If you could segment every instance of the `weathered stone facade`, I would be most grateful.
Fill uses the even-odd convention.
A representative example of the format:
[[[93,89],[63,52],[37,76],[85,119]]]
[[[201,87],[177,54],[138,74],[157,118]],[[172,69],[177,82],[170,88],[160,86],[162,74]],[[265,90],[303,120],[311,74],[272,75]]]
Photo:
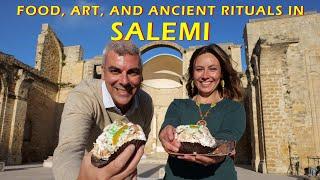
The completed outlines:
[[[60,41],[52,30],[48,25],[49,24],[43,24],[42,26],[42,30],[38,37],[38,40],[36,54],[36,58],[35,69],[39,70],[41,74],[45,77],[46,77],[53,82],[57,82],[59,81],[59,77],[61,74],[61,68],[62,64],[65,59],[65,55],[63,54],[63,50],[62,48],[63,46]]]
[[[297,17],[266,18],[259,20],[252,20],[246,26],[244,34],[245,37],[248,69],[247,71],[248,77],[249,106],[251,106],[248,116],[252,133],[252,146],[255,151],[253,153],[252,164],[255,169],[262,172],[275,173],[286,173],[290,164],[290,158],[299,157],[300,165],[300,173],[307,165],[307,156],[316,155],[320,155],[320,100],[319,90],[320,88],[320,19],[320,14],[315,13]]]
[[[55,114],[55,106],[56,102],[55,97],[58,91],[58,86],[43,76],[36,70],[18,61],[12,56],[4,54],[0,52],[0,82],[1,86],[0,103],[0,147],[0,159],[8,164],[20,164],[24,161],[36,161],[42,160],[52,153],[53,150],[56,143],[57,136],[54,136],[57,131],[58,126]]]

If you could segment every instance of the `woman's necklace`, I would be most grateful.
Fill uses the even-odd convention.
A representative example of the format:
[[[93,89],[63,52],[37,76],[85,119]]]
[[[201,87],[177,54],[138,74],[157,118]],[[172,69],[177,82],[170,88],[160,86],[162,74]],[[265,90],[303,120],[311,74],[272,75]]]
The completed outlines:
[[[204,119],[207,118],[208,114],[209,114],[210,110],[216,106],[216,103],[211,103],[210,107],[204,114],[202,111],[200,105],[201,103],[197,101],[197,100],[195,97],[196,105],[197,105],[200,117],[200,119],[201,120],[197,121],[197,125],[201,125],[206,126],[207,124],[206,120]],[[223,99],[218,100],[220,101]]]

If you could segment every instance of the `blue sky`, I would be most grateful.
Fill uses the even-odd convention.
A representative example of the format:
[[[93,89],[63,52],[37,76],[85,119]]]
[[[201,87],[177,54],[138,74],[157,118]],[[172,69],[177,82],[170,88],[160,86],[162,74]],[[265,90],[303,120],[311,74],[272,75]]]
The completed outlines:
[[[159,34],[162,27],[162,22],[167,21],[180,23],[185,22],[191,23],[196,22],[210,22],[211,26],[210,37],[210,41],[174,41],[186,48],[190,46],[201,45],[212,43],[220,43],[231,42],[237,44],[243,45],[243,30],[249,19],[260,18],[263,16],[221,16],[219,9],[222,5],[257,5],[272,6],[273,8],[277,5],[282,5],[284,10],[290,5],[303,5],[306,11],[315,11],[320,12],[320,3],[316,0],[252,0],[248,1],[238,0],[197,1],[193,0],[181,1],[124,1],[92,0],[40,0],[5,0],[0,2],[0,51],[13,55],[21,61],[31,66],[34,66],[34,61],[38,34],[41,32],[41,24],[48,23],[65,46],[77,45],[81,45],[84,50],[84,59],[88,59],[101,54],[106,43],[110,41],[110,37],[115,35],[111,28],[112,24],[117,21],[123,22],[124,26],[122,30],[125,34],[132,22],[140,22],[142,28],[146,27],[147,22],[153,22],[155,27],[155,34]],[[67,15],[63,17],[59,16],[29,16],[25,15],[17,16],[16,13],[18,5],[57,5],[61,6],[62,11],[69,12],[72,7],[76,5],[99,5],[103,13],[108,14],[112,6],[117,5],[142,5],[145,11],[142,16],[110,16],[106,15],[102,17],[92,16],[71,16]],[[146,16],[147,12],[152,5],[181,5],[213,5],[217,6],[216,13],[212,16]],[[133,37],[133,41],[139,46],[145,45],[149,41],[140,41]],[[153,55],[162,51],[175,54],[174,52],[167,49],[153,50]]]

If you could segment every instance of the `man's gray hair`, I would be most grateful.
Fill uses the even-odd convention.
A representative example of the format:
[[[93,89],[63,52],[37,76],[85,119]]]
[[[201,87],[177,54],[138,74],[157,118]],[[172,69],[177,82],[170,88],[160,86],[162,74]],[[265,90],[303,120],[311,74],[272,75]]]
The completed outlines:
[[[122,40],[118,41],[112,41],[107,45],[103,51],[103,60],[102,64],[104,67],[106,59],[106,55],[109,51],[113,51],[119,55],[121,56],[128,55],[138,55],[140,59],[140,63],[141,65],[140,51],[138,47],[131,42],[133,41],[125,40]]]

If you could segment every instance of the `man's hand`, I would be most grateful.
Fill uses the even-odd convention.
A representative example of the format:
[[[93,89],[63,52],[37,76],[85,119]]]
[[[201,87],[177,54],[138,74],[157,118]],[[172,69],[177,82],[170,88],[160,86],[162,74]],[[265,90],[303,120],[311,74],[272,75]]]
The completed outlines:
[[[141,146],[135,154],[135,146],[133,145],[129,145],[118,157],[109,163],[109,164],[102,168],[98,168],[92,165],[91,162],[91,157],[92,153],[91,152],[85,155],[82,162],[79,175],[78,180],[92,180],[90,179],[99,180],[105,180],[109,179],[114,180],[124,179],[128,177],[136,178],[136,170],[138,163],[140,160],[144,152],[144,146]],[[133,155],[134,155],[130,163],[129,160]]]
[[[174,139],[175,129],[173,126],[169,125],[166,126],[166,127],[162,129],[159,135],[160,143],[161,141],[163,148],[164,146],[165,151],[169,153],[170,152],[178,152],[181,145],[180,142]]]
[[[133,173],[126,178],[126,180],[137,180],[137,168]]]

